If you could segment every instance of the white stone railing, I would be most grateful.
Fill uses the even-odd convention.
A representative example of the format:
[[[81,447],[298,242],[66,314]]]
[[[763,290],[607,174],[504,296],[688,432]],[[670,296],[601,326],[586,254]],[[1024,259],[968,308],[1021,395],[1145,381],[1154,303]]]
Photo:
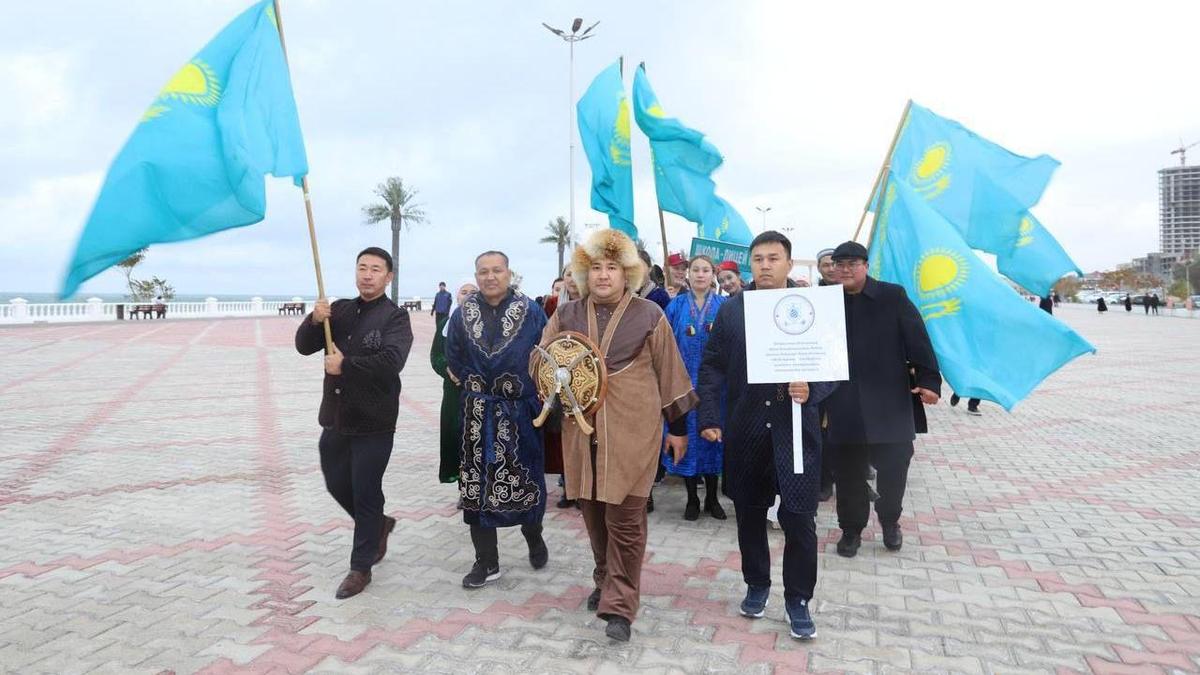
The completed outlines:
[[[66,322],[111,321],[121,318],[131,320],[130,311],[135,305],[155,305],[154,301],[106,302],[99,298],[90,298],[86,302],[64,303],[30,303],[20,297],[6,304],[0,304],[0,324],[60,323]],[[221,301],[213,296],[202,302],[164,302],[166,309],[165,318],[208,318],[262,316],[278,316],[284,304],[303,302],[307,313],[312,310],[314,300],[295,297],[288,301],[265,301],[258,297],[245,301]],[[431,306],[431,299],[415,297],[411,300],[421,300],[423,308]],[[330,301],[338,299],[330,296]]]

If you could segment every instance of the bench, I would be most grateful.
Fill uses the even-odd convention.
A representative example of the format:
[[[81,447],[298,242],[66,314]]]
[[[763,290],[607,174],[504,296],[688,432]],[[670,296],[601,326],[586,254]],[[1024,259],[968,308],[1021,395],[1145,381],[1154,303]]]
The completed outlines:
[[[408,301],[403,301],[403,308],[406,310],[412,310],[421,311],[422,307],[422,303],[421,300],[412,300]]]
[[[138,319],[140,314],[142,318],[150,319],[157,318],[165,318],[167,307],[165,304],[137,304],[131,306],[128,313],[131,319]]]
[[[302,302],[284,302],[279,309],[279,315],[290,315],[294,314],[303,315],[306,313],[306,303]]]

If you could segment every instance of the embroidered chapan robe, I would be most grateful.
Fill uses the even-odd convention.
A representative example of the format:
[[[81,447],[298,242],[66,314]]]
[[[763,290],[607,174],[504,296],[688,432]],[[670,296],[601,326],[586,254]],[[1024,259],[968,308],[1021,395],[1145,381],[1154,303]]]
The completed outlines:
[[[511,291],[496,307],[489,305],[479,291],[469,296],[451,316],[446,345],[447,367],[462,386],[462,449],[460,465],[460,491],[465,522],[494,528],[541,522],[545,506],[544,457],[541,432],[531,424],[540,410],[537,391],[528,371],[529,357],[541,335],[546,322],[545,313],[525,295]]]
[[[603,351],[608,374],[606,399],[595,415],[593,436],[585,435],[570,415],[564,415],[562,435],[565,489],[569,499],[589,499],[620,505],[627,496],[648,497],[656,471],[663,437],[663,421],[676,421],[694,407],[698,401],[669,324],[657,304],[626,293],[616,306],[598,310],[612,313],[602,331],[597,322],[597,304],[589,297],[560,306],[543,331],[542,344],[547,344],[562,331],[575,331],[589,336]]]

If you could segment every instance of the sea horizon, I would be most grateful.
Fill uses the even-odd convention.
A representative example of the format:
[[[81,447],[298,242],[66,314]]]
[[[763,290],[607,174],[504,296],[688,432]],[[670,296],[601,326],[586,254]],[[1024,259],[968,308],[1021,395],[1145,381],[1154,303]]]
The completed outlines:
[[[79,303],[86,302],[89,298],[96,297],[107,303],[124,302],[133,302],[125,293],[90,293],[78,294],[67,299],[60,300],[57,293],[49,292],[5,292],[0,292],[0,304],[9,304],[13,298],[23,298],[30,304],[53,303]],[[266,301],[291,301],[293,297],[299,297],[305,300],[312,300],[313,297],[303,294],[281,295],[261,294],[177,294],[170,302],[203,302],[209,297],[214,297],[223,302],[251,301],[254,297],[259,297]]]
[[[8,304],[15,298],[23,298],[30,304],[60,303],[82,303],[93,297],[97,297],[107,303],[134,302],[125,293],[83,293],[61,300],[55,292],[20,292],[0,291],[0,304]],[[315,294],[300,293],[287,295],[281,294],[223,294],[219,293],[203,294],[177,293],[170,302],[203,302],[211,296],[222,302],[247,302],[258,296],[265,302],[288,301],[298,297],[305,301],[315,300]],[[343,296],[332,292],[330,297],[355,297],[351,295]],[[422,300],[430,300],[432,296],[420,295]],[[402,300],[414,297],[401,294]]]

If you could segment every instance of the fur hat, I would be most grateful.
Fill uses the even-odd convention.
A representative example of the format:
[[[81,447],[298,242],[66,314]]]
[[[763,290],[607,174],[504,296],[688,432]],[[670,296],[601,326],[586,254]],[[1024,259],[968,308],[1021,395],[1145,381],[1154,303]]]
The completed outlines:
[[[588,273],[594,261],[604,259],[612,260],[624,268],[627,290],[636,291],[644,284],[644,268],[634,243],[627,235],[616,229],[607,228],[596,231],[574,250],[572,257],[571,273],[579,289],[581,297],[587,297],[589,290],[587,283]]]

